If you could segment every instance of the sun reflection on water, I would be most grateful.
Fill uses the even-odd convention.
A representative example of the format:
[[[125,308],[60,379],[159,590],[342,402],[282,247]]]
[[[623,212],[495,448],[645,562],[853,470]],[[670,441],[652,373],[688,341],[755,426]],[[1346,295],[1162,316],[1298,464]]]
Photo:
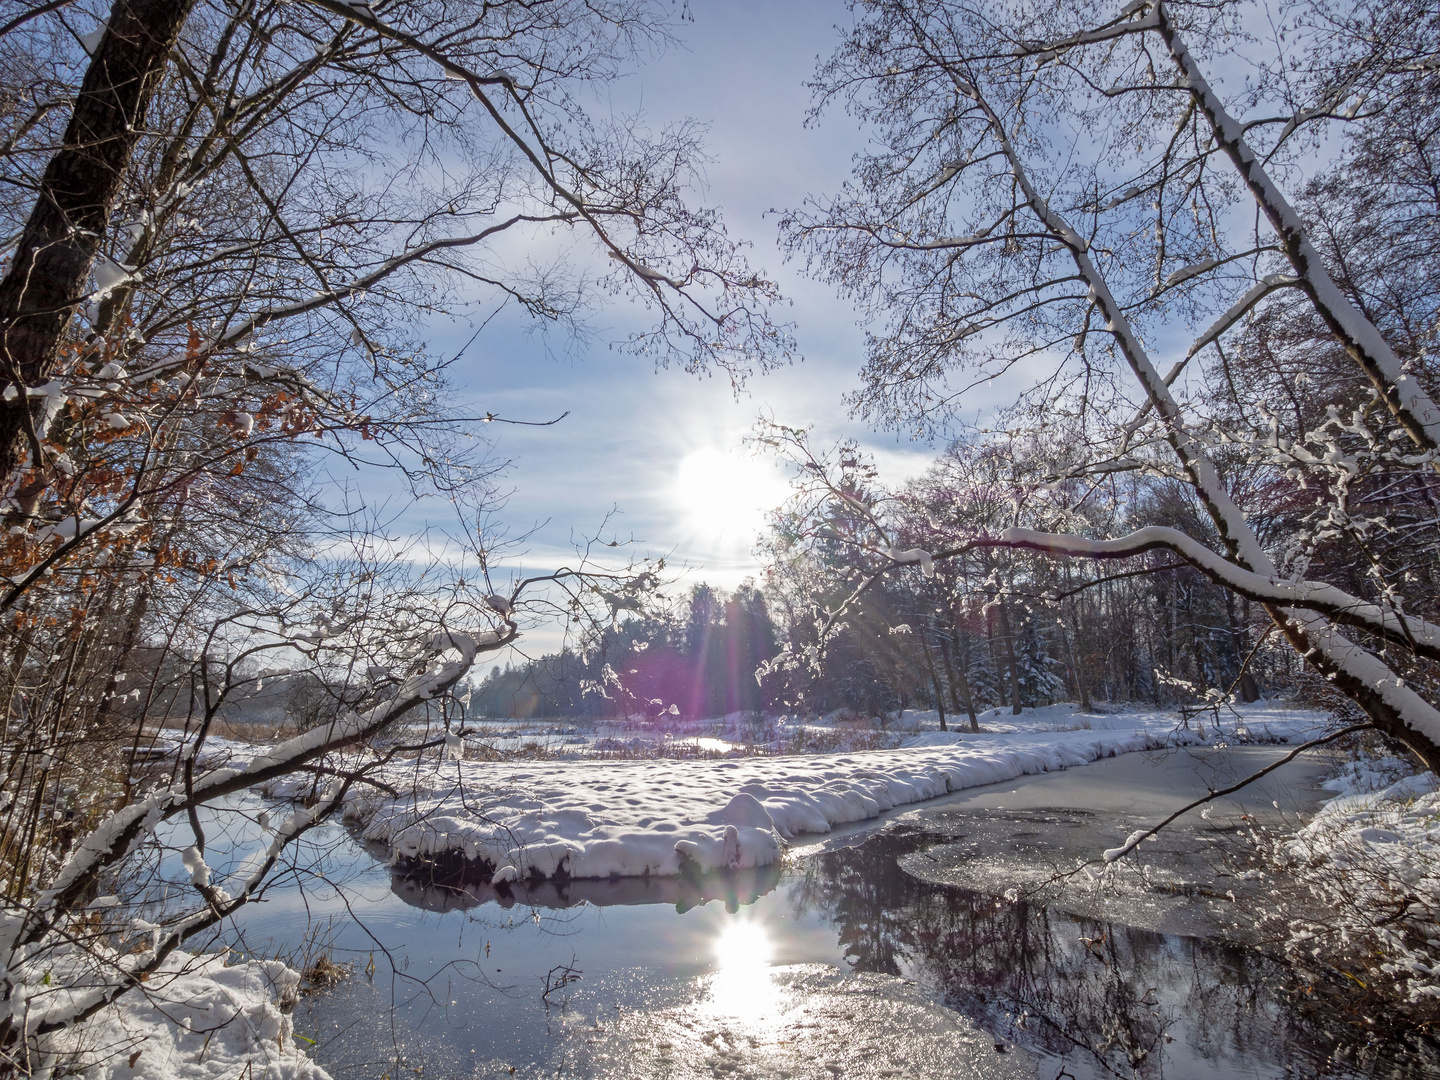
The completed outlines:
[[[777,1014],[779,1002],[779,989],[772,978],[771,963],[775,948],[764,926],[752,920],[736,919],[728,923],[715,941],[715,955],[718,967],[711,980],[709,1006],[714,1015],[748,1026],[755,1026]]]

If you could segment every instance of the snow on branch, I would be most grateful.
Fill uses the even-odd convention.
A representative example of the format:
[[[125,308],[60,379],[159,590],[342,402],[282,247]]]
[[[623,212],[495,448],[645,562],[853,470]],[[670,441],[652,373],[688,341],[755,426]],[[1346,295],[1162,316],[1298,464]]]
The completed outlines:
[[[1168,440],[1227,543],[1232,545],[1240,561],[1256,571],[1268,572],[1274,567],[1240,510],[1234,503],[1208,455],[1188,429],[1178,405],[1126,315],[1073,227],[1040,196],[1000,117],[983,97],[977,94],[974,99],[987,119],[992,133],[1031,212],[1068,248],[1080,276],[1088,287],[1090,300],[1105,320],[1105,324],[1166,428]]]
[[[921,568],[922,574],[927,578],[933,578],[935,574],[933,557],[929,552],[918,548],[903,550],[892,548],[885,552],[886,556],[896,563],[904,565],[911,564],[918,564]]]
[[[199,778],[187,787],[171,786],[111,815],[76,847],[33,909],[23,919],[7,922],[0,937],[0,957],[12,955],[15,948],[29,948],[50,934],[57,920],[76,905],[101,871],[125,858],[162,821],[224,796],[293,772],[326,753],[348,748],[378,733],[417,706],[445,693],[469,672],[477,654],[502,648],[519,634],[517,624],[507,621],[504,628],[469,636],[447,631],[429,640],[424,667],[401,684],[392,698],[361,713],[351,712],[271,747],[242,767],[217,769]],[[454,649],[461,658],[433,666],[428,659],[438,651]]]
[[[1289,275],[1271,274],[1264,277],[1247,291],[1202,333],[1188,349],[1186,355],[1187,360],[1215,341],[1251,310],[1263,298],[1280,289],[1298,286],[1301,279]]]
[[[1082,279],[1088,284],[1091,300],[1164,425],[1167,439],[1234,560],[1219,562],[1254,572],[1262,582],[1270,585],[1277,569],[1244,514],[1234,502],[1206,448],[1192,433],[1178,404],[1084,245],[1075,242],[1075,231],[1039,194],[999,115],[976,89],[952,72],[957,89],[971,97],[987,119],[991,131],[1031,212],[1067,247]],[[1440,712],[1409,685],[1382,657],[1352,642],[1339,629],[1340,613],[1332,620],[1318,610],[1267,603],[1271,616],[1310,663],[1363,708],[1382,728],[1399,739],[1412,732],[1430,747],[1440,742]],[[1411,628],[1408,620],[1382,612],[1379,620],[1360,620],[1355,607],[1342,613],[1358,625],[1377,626],[1380,634]],[[1302,279],[1308,272],[1308,264],[1295,264]],[[1425,432],[1410,434],[1424,446]],[[1408,414],[1391,404],[1402,420]],[[1372,375],[1378,387],[1384,382]]]
[[[1419,655],[1440,660],[1440,628],[1390,607],[1364,601],[1329,583],[1309,581],[1283,581],[1237,566],[1177,529],[1151,525],[1114,540],[1097,540],[1020,528],[1008,528],[988,544],[1037,550],[1053,554],[1101,559],[1126,558],[1157,549],[1169,550],[1218,584],[1256,602],[1320,612],[1338,623],[1362,628],[1395,644],[1412,647]]]
[[[1378,328],[1354,306],[1332,278],[1307,235],[1300,218],[1245,139],[1243,126],[1231,116],[1180,38],[1168,11],[1158,2],[1154,8],[1155,26],[1181,73],[1184,84],[1208,120],[1217,141],[1244,180],[1256,202],[1280,238],[1284,252],[1316,310],[1348,352],[1365,371],[1414,442],[1426,450],[1440,447],[1440,409],[1414,377],[1408,374]]]
[[[1013,50],[1012,55],[1021,58],[1032,58],[1042,63],[1055,59],[1066,50],[1080,46],[1111,41],[1141,32],[1158,28],[1157,5],[1153,5],[1150,0],[1134,0],[1122,10],[1118,19],[1105,26],[1075,34],[1058,40],[1043,42],[1026,42]]]
[[[27,1032],[33,1035],[49,1034],[89,1018],[159,970],[173,952],[191,938],[238,911],[254,898],[286,846],[323,821],[344,799],[353,777],[332,780],[312,807],[296,809],[277,827],[265,852],[233,896],[210,883],[211,871],[195,845],[182,854],[183,865],[192,874],[192,883],[207,903],[169,926],[163,934],[157,934],[150,948],[119,958],[111,979],[81,988],[69,987],[50,1008],[30,1010],[27,1020]]]

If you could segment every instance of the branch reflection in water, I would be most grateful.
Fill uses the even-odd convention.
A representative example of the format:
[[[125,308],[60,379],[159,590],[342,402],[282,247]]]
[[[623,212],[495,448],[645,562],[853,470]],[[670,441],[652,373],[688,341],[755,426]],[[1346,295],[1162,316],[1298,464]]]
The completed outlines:
[[[517,881],[494,885],[488,884],[488,868],[478,875],[482,880],[470,880],[462,857],[459,866],[448,873],[436,872],[421,875],[393,872],[390,889],[409,906],[437,912],[472,909],[493,903],[505,910],[516,906],[557,911],[589,905],[597,907],[672,905],[679,914],[717,900],[732,914],[774,890],[782,877],[782,867],[777,865],[739,870],[728,873],[689,876]]]
[[[448,1041],[550,1068],[576,1051],[580,1030],[563,1024],[551,1032],[525,989],[540,978],[546,938],[586,973],[571,1006],[585,1017],[634,1015],[628,1036],[606,1023],[606,1038],[639,1039],[624,1054],[640,1049],[665,1022],[683,1031],[730,1030],[775,1054],[797,1036],[791,1026],[803,1010],[802,967],[824,965],[914,981],[936,998],[981,1025],[999,1047],[1022,1047],[1047,1061],[1041,1072],[1154,1080],[1217,1075],[1438,1076],[1431,1044],[1369,1027],[1356,1040],[1351,1018],[1321,1006],[1292,970],[1252,949],[1151,932],[921,880],[903,870],[945,837],[891,829],[858,845],[795,859],[789,867],[706,877],[486,884],[393,877],[394,895],[449,922],[463,908],[471,926],[486,925],[488,974],[507,988],[451,985],[445,997],[462,998],[459,1015],[485,1016],[486,1022],[463,1031],[426,1022],[422,1039]],[[446,960],[438,924],[411,934],[399,949],[411,960]],[[491,935],[499,951],[488,960]]]
[[[1374,1076],[1440,1077],[1440,1059],[1433,1040],[1419,1032],[1384,1030],[1384,1023],[1335,1012],[1295,970],[1255,949],[1070,915],[1059,909],[922,881],[902,868],[921,861],[938,837],[891,830],[855,848],[826,852],[804,862],[789,890],[795,913],[821,916],[834,924],[852,969],[912,978],[1000,1039],[1057,1061],[1073,1073],[1154,1080],[1207,1075],[1267,1075],[1266,1069],[1331,1078]]]

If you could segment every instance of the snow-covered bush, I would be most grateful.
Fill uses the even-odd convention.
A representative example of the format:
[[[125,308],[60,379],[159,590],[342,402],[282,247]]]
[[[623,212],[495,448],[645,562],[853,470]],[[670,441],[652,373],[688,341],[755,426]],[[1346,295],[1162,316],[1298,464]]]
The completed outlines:
[[[1293,836],[1270,841],[1273,864],[1302,886],[1308,898],[1269,914],[1267,921],[1289,957],[1298,965],[1342,980],[1341,995],[1370,1003],[1385,1001],[1416,1019],[1440,1017],[1440,780],[1431,772],[1413,773],[1398,759],[1361,753],[1344,764],[1330,787],[1340,793]]]

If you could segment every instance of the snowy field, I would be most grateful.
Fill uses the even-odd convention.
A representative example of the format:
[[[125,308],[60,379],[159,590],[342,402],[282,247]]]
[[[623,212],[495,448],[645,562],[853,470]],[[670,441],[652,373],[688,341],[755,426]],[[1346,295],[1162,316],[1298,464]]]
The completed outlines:
[[[882,717],[865,717],[839,710],[820,717],[765,716],[748,712],[735,712],[723,717],[653,721],[638,717],[629,720],[569,718],[516,720],[478,717],[465,720],[467,757],[488,760],[519,757],[550,760],[619,760],[639,758],[708,758],[899,749],[920,733],[940,734],[940,717],[934,710],[910,710]],[[1081,713],[1074,705],[1060,704],[1025,711],[1022,717],[1013,717],[1008,707],[983,711],[978,717],[987,735],[1030,732],[1046,726],[1104,728],[1116,719],[1109,713]],[[389,736],[395,742],[417,742],[434,733],[421,722],[397,727]],[[947,718],[951,731],[968,729],[968,718],[951,715]]]
[[[1323,727],[1322,715],[1261,706],[1219,727],[1195,723],[1178,729],[1173,712],[1085,714],[1065,704],[1014,716],[991,712],[982,717],[983,734],[920,731],[900,737],[896,749],[840,753],[707,759],[482,761],[426,758],[390,765],[376,777],[402,794],[399,799],[356,790],[345,813],[372,840],[385,842],[397,862],[454,866],[461,857],[471,875],[492,877],[498,883],[519,878],[609,878],[763,866],[780,860],[787,844],[803,834],[824,834],[834,826],[876,817],[887,810],[974,786],[1003,782],[1019,776],[1085,765],[1097,759],[1167,745],[1233,740],[1300,741]],[[273,795],[295,794],[308,779],[271,785]]]

